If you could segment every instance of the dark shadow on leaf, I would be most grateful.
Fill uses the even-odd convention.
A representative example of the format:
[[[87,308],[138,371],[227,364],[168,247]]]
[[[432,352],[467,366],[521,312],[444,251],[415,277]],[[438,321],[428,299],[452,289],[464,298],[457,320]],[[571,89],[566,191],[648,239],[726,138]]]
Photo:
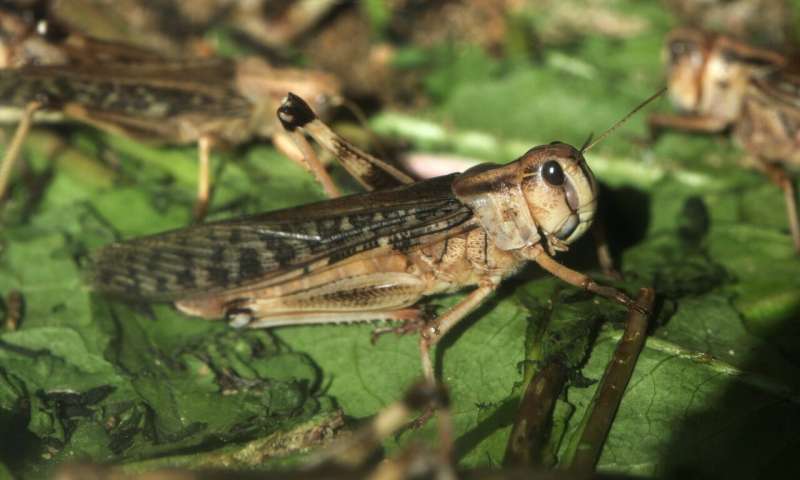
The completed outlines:
[[[455,458],[458,459],[467,454],[475,448],[483,441],[499,429],[509,426],[513,423],[519,403],[519,397],[514,396],[505,399],[499,405],[495,406],[494,411],[491,415],[487,417],[476,426],[457,439],[455,443]],[[502,459],[495,459],[499,462]]]
[[[797,386],[775,384],[778,390],[759,388],[731,376],[728,386],[712,405],[686,413],[683,421],[674,428],[670,444],[661,459],[663,477],[678,479],[719,479],[800,478],[800,391]],[[774,338],[794,337],[794,355],[800,353],[797,318],[787,320],[782,327],[774,332]],[[764,355],[774,356],[775,345],[766,342],[762,348],[755,351],[741,369],[746,372],[758,369]]]
[[[672,428],[670,442],[659,459],[659,477],[681,479],[718,479],[799,478],[800,468],[797,458],[800,453],[800,385],[795,374],[800,368],[800,313],[788,314],[769,331],[761,331],[753,342],[754,348],[736,351],[737,355],[746,355],[732,366],[725,363],[733,360],[719,360],[709,356],[704,360],[698,358],[687,373],[690,379],[693,368],[703,368],[703,362],[718,362],[719,367],[710,367],[707,380],[695,385],[688,383],[670,393],[657,393],[670,401],[685,402],[683,415]],[[677,230],[671,239],[653,237],[653,254],[639,258],[641,269],[650,275],[664,304],[661,323],[670,310],[679,309],[686,300],[696,303],[704,294],[719,295],[720,288],[748,280],[731,275],[708,251],[710,224],[708,210],[701,197],[688,197],[676,220]],[[688,400],[680,395],[680,388],[694,388],[695,392]],[[724,320],[747,324],[742,313]],[[725,380],[718,392],[706,390],[714,383]],[[672,341],[678,340],[674,330],[667,338]],[[701,329],[696,335],[712,334]],[[764,261],[777,261],[766,255]]]
[[[598,205],[595,225],[591,228],[600,228],[604,225],[611,254],[618,269],[623,252],[641,242],[644,238],[650,223],[650,213],[651,203],[649,195],[645,191],[629,186],[613,188],[599,182]],[[566,253],[559,255],[558,260],[574,269],[585,271],[598,269],[598,264],[595,239],[590,231],[583,236]]]

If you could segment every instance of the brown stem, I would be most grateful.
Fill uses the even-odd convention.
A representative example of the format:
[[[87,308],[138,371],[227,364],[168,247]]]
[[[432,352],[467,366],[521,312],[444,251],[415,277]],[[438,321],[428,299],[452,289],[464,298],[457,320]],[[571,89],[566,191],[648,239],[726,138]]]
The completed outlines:
[[[599,458],[604,444],[628,383],[635,367],[637,359],[644,345],[647,329],[647,317],[640,311],[651,311],[655,294],[651,288],[642,288],[639,293],[636,303],[640,308],[630,308],[624,334],[620,340],[593,399],[593,407],[585,423],[578,446],[569,468],[575,472],[587,474],[593,472]]]
[[[11,331],[17,330],[20,326],[24,314],[25,302],[21,292],[17,290],[11,290],[6,297],[5,302],[5,318],[3,323],[6,330]]]
[[[534,377],[529,383],[522,399],[508,442],[503,463],[506,466],[529,466],[542,464],[542,452],[545,447],[550,430],[553,409],[567,379],[567,367],[562,361],[554,360],[546,364]]]

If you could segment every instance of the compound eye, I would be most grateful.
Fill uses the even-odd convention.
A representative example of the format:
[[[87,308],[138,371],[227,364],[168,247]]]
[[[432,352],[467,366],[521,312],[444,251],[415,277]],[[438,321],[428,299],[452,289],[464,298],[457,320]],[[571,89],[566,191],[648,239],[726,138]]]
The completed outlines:
[[[677,40],[670,43],[669,48],[670,58],[671,62],[675,62],[681,58],[689,54],[692,50],[692,46],[686,41]]]
[[[39,19],[35,26],[37,34],[49,42],[53,43],[57,43],[62,41],[69,36],[68,32],[56,24],[45,19]]]
[[[541,174],[547,183],[553,186],[560,186],[564,184],[565,176],[561,166],[556,160],[549,160],[542,167]]]

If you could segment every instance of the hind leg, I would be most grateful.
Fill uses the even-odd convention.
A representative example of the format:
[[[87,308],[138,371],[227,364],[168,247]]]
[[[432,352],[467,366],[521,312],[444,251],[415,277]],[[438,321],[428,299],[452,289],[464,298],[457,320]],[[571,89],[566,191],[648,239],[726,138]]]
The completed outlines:
[[[761,171],[777,186],[783,191],[786,207],[789,226],[795,250],[800,255],[800,219],[798,216],[797,195],[793,180],[784,167],[778,164],[765,161],[760,161],[756,163],[756,167]]]
[[[19,156],[22,145],[32,125],[34,113],[41,108],[40,102],[31,102],[26,106],[24,110],[18,126],[6,150],[0,165],[0,199],[2,199],[6,191],[8,183],[14,167]]]

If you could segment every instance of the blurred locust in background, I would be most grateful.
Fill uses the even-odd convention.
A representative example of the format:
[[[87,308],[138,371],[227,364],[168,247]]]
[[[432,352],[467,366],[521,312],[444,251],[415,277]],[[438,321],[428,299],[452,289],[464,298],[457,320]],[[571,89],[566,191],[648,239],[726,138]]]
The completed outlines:
[[[752,166],[766,174],[784,193],[789,225],[796,250],[800,253],[800,224],[795,187],[787,169],[800,166],[800,77],[795,74],[788,58],[776,52],[751,46],[726,36],[693,29],[681,28],[670,33],[666,42],[669,97],[681,113],[677,114],[652,114],[649,119],[651,133],[654,138],[667,129],[704,133],[720,133],[730,130],[736,140],[745,150]]]
[[[153,143],[197,144],[200,164],[195,218],[201,219],[207,211],[210,193],[210,152],[214,144],[239,144],[256,137],[269,138],[290,158],[302,163],[302,157],[283,133],[273,115],[274,110],[290,87],[311,99],[315,107],[324,112],[341,100],[339,83],[331,76],[318,71],[274,67],[255,57],[233,60],[215,58],[174,60],[121,44],[97,40],[80,34],[51,35],[52,29],[46,20],[37,20],[33,30],[8,29],[20,33],[7,37],[5,51],[7,68],[0,70],[0,103],[3,107],[3,120],[20,122],[0,165],[0,198],[4,195],[12,170],[35,116],[40,112],[49,121],[76,121],[90,124],[106,131]],[[338,196],[339,192],[321,165],[303,163],[314,174],[329,196]],[[13,25],[13,17],[6,15],[6,25]]]

